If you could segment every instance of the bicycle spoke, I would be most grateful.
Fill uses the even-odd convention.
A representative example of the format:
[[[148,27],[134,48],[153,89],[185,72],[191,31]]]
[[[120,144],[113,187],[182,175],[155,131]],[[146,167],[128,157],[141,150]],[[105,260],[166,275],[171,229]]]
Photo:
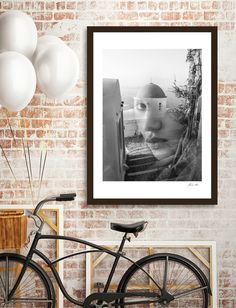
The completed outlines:
[[[5,290],[5,287],[2,276],[0,276],[0,281],[1,281],[1,284],[3,288],[0,289],[3,291],[4,294],[2,294],[3,297],[5,297],[6,296],[6,290]],[[2,293],[2,292],[1,293]],[[0,294],[1,295],[1,294]]]
[[[55,307],[54,302],[55,300],[51,298],[51,290],[44,275],[38,267],[30,263],[22,278],[13,296],[9,302],[5,303],[5,298],[0,296],[0,307],[13,308],[19,307],[22,308],[28,308],[32,307],[39,308],[50,308]],[[9,254],[9,256],[0,255],[0,267],[5,270],[0,271],[0,292],[4,294],[4,290],[9,291],[5,294],[9,294],[13,288],[20,274],[23,267],[24,262],[24,258],[13,254]]]
[[[171,281],[173,281],[174,277],[174,273],[176,265],[176,264],[175,262],[170,273],[169,278],[169,282],[170,280],[169,284],[169,288],[168,289],[170,290]]]
[[[176,271],[172,270],[173,274],[172,277],[174,277],[170,279],[169,288],[168,290],[171,291],[172,287],[174,287],[175,283],[178,279],[180,275],[181,264],[178,264],[177,269],[174,270]],[[174,268],[176,268],[176,263],[174,263]],[[175,274],[178,273],[178,275]]]
[[[164,273],[163,286],[163,290],[166,290],[167,277],[168,273],[168,255],[165,260],[165,266]]]
[[[24,285],[26,285],[26,281],[28,280],[28,277],[29,279],[32,274],[33,276],[33,272],[30,272],[30,274],[29,272],[27,276],[22,278],[21,284]],[[33,281],[31,280],[30,280],[31,282]]]
[[[176,291],[178,291],[182,289],[184,286],[186,289],[186,285],[191,285],[190,281],[188,280],[193,277],[190,277],[184,281],[182,281],[180,282],[178,287],[176,288],[174,292],[171,293],[174,295],[178,292]]]
[[[115,307],[144,308],[161,308],[166,301],[168,308],[181,308],[185,307],[198,308],[208,308],[208,301],[207,286],[203,284],[201,277],[192,265],[170,254],[164,255],[164,254],[159,257],[147,259],[144,262],[143,268],[147,271],[151,269],[150,273],[154,279],[166,292],[161,292],[151,284],[142,270],[136,267],[126,279],[123,286],[118,292],[129,292],[134,293],[134,296],[120,300],[120,306]],[[140,288],[142,287],[151,292],[160,296],[156,301],[145,298],[141,298],[135,296],[135,292],[141,292],[145,289]]]
[[[178,290],[184,286],[182,285],[187,285],[187,283],[191,277],[193,277],[193,275],[190,277],[186,278],[188,279],[184,279],[188,276],[189,273],[188,272],[184,275],[185,276],[180,279],[182,280],[175,280],[178,281],[178,287],[174,289],[176,290],[172,291],[172,294],[175,294],[177,290]],[[179,277],[181,277],[180,275]],[[183,271],[182,272],[183,274]]]
[[[206,289],[207,289],[207,286],[203,286],[205,287],[200,287],[193,289],[191,289],[191,290],[176,294],[174,297],[176,298],[180,298],[184,296],[189,295],[196,292]]]
[[[9,262],[8,257],[6,257],[6,261],[5,276],[5,283],[6,293],[6,297],[9,293]]]
[[[23,293],[20,288],[19,292],[18,290],[18,295],[22,296],[21,297],[25,295],[25,297],[28,293],[29,292],[35,289],[35,286],[34,285],[30,287],[27,289],[25,287]]]
[[[179,281],[180,278],[183,273],[183,272],[185,269],[180,263],[177,270],[178,275],[177,273],[176,277],[174,274],[174,281],[173,279],[172,287],[173,287],[175,286],[177,281]],[[171,288],[169,288],[169,290],[170,292]]]
[[[23,291],[24,290],[28,288],[28,286],[31,286],[34,281],[32,277],[26,284],[26,282],[31,275],[33,275],[33,272],[32,272],[25,278],[27,279],[23,279],[21,283],[21,287],[19,290],[19,287],[15,293],[16,294]]]

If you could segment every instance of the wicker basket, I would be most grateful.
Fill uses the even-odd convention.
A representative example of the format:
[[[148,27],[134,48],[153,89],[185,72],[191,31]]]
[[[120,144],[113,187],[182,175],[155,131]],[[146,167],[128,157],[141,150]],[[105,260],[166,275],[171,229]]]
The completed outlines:
[[[0,211],[0,249],[18,249],[22,248],[25,244],[27,240],[27,217],[24,215],[24,211],[20,210],[4,210]]]

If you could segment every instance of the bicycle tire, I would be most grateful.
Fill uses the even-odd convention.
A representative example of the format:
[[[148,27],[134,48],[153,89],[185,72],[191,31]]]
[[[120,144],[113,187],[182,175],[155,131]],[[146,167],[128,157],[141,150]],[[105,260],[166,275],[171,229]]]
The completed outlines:
[[[148,307],[176,307],[207,308],[208,304],[209,283],[206,277],[199,267],[189,260],[179,255],[167,253],[160,253],[140,259],[138,262],[130,267],[123,276],[119,284],[117,291],[122,293],[129,292],[147,292],[156,292],[157,295],[155,303],[132,304],[129,298],[117,301],[115,307],[145,308]],[[166,291],[174,297],[178,297],[166,303],[158,303],[158,301],[161,297],[164,281],[164,274],[166,265],[167,263],[166,286]],[[148,271],[161,288],[159,289],[153,282],[140,268],[142,268]],[[132,301],[136,300],[140,300],[140,297],[133,297]],[[197,288],[204,288],[198,291],[192,291]],[[146,301],[153,300],[149,298],[146,298]],[[183,293],[189,291],[189,294],[185,293],[185,297]]]
[[[26,308],[32,307],[41,308],[55,308],[55,294],[53,286],[51,281],[46,272],[35,262],[31,260],[23,277],[13,296],[12,300],[6,303],[6,293],[9,294],[13,288],[15,282],[23,266],[26,261],[26,257],[17,254],[11,253],[4,253],[0,255],[0,307],[3,306],[8,308],[12,307],[17,308],[17,307]]]

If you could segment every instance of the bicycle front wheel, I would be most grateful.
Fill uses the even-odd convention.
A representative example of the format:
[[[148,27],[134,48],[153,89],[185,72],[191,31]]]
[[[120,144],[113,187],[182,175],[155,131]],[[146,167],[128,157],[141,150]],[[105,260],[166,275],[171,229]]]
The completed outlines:
[[[13,288],[19,276],[25,262],[26,258],[20,255],[4,253],[0,255],[0,307],[13,308],[30,308],[34,307],[39,308],[55,308],[55,296],[53,286],[48,276],[38,264],[31,260],[26,270],[22,278],[20,283],[15,292],[11,300],[8,300],[8,296]]]
[[[185,307],[198,308],[208,308],[208,285],[206,277],[198,267],[190,261],[180,256],[172,254],[157,254],[138,261],[139,267],[133,265],[125,274],[118,288],[118,292],[143,293],[147,293],[151,292],[153,296],[144,298],[138,296],[126,297],[120,301],[116,307],[144,308],[148,307],[152,308],[157,307],[181,308]],[[144,272],[145,271],[150,274],[153,280]],[[153,295],[156,294],[156,299]]]

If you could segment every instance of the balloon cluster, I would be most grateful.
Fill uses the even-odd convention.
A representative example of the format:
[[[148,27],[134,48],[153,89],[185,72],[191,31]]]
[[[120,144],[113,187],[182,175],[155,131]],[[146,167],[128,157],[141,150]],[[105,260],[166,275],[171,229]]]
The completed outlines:
[[[18,11],[8,11],[0,15],[0,105],[4,106],[10,111],[17,112],[26,107],[34,95],[37,83],[40,90],[50,98],[60,98],[70,91],[75,85],[78,79],[79,65],[77,57],[74,51],[67,46],[62,40],[54,36],[47,35],[37,38],[37,29],[32,19],[25,13]]]

